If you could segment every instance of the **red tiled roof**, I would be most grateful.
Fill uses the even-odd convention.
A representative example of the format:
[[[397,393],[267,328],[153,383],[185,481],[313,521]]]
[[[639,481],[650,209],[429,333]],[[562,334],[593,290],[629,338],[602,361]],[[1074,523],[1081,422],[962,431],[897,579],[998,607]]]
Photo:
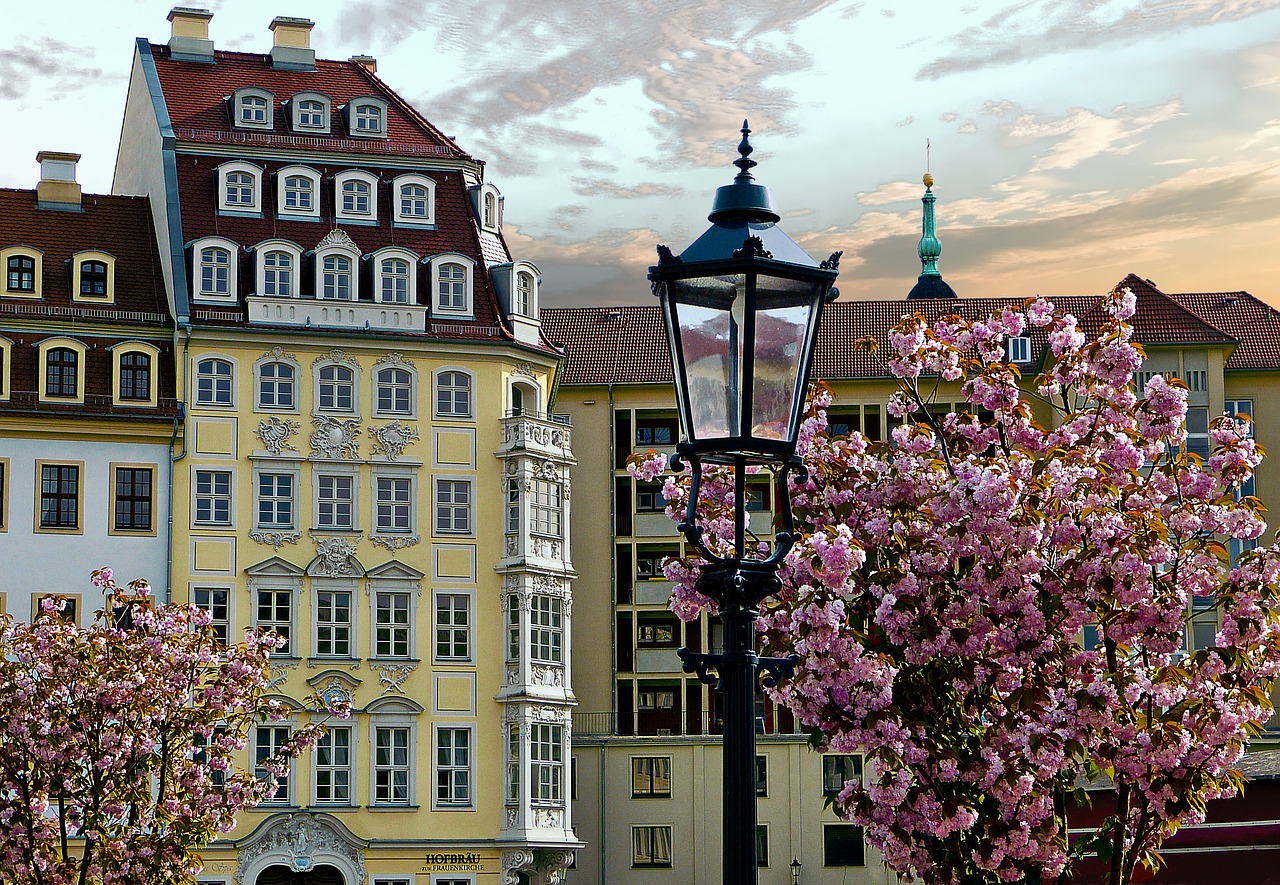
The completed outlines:
[[[277,70],[267,54],[215,51],[215,64],[173,60],[167,46],[153,44],[151,48],[172,125],[179,140],[221,143],[253,144],[372,154],[397,154],[472,159],[384,82],[357,62],[317,60],[315,71]],[[232,126],[226,98],[242,87],[258,87],[274,93],[274,129],[270,132],[238,130]],[[325,93],[332,101],[331,136],[293,133],[287,111],[279,103],[304,90]],[[338,106],[360,96],[376,96],[388,102],[387,139],[348,138]]]
[[[137,317],[120,316],[120,320],[168,327],[171,323],[149,202],[145,197],[84,194],[81,213],[37,208],[36,191],[27,189],[0,189],[0,248],[22,243],[42,251],[42,298],[37,301],[0,298],[0,312],[9,313],[40,305],[50,308],[50,314],[75,316],[70,312],[96,307],[71,301],[72,271],[69,260],[73,254],[86,250],[104,251],[115,257],[114,302],[110,309]]]
[[[1228,370],[1280,369],[1280,312],[1246,291],[1215,293],[1186,293],[1170,294],[1171,298],[1206,321],[1240,342],[1224,366]]]
[[[670,383],[671,369],[659,307],[655,305],[641,306],[543,309],[543,330],[549,340],[566,345],[567,361],[562,384]],[[825,307],[815,353],[814,377],[827,380],[887,378],[883,355],[854,351],[853,341],[872,336],[883,343],[889,329],[904,316],[918,312],[931,320],[954,313],[976,320],[1007,306],[1021,306],[1023,298],[961,298],[933,300],[838,301]],[[1170,296],[1131,273],[1118,286],[1131,288],[1137,297],[1137,310],[1133,320],[1136,339],[1145,344],[1229,344],[1241,340],[1237,353],[1246,352],[1244,361],[1232,356],[1227,369],[1270,367],[1280,369],[1280,313],[1250,296],[1238,330],[1205,320],[1209,315],[1181,299],[1217,298],[1224,302],[1223,296]],[[1101,296],[1068,296],[1050,299],[1060,312],[1075,314],[1085,332],[1096,330],[1102,322]],[[1268,325],[1263,343],[1245,345],[1246,336],[1262,321],[1264,311]],[[1036,363],[1045,342],[1042,331],[1031,330],[1032,344]]]

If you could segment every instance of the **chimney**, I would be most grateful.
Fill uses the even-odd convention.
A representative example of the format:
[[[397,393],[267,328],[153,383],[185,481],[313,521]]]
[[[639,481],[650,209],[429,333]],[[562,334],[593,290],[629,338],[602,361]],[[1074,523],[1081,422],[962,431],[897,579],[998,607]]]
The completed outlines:
[[[178,6],[171,9],[167,17],[172,26],[171,37],[169,42],[170,56],[176,60],[204,63],[214,63],[214,44],[209,38],[209,22],[213,16],[209,10],[200,8]]]
[[[82,190],[76,179],[76,166],[81,154],[49,151],[43,151],[38,153],[36,158],[41,167],[41,178],[37,187],[37,204],[39,208],[66,211],[82,211]]]
[[[273,34],[273,46],[271,53],[273,67],[277,69],[311,71],[315,70],[315,51],[310,48],[310,32],[315,23],[305,18],[278,16],[272,20],[269,27]]]
[[[349,61],[364,67],[370,74],[376,74],[378,67],[377,61],[374,57],[367,55],[356,55],[350,57]]]

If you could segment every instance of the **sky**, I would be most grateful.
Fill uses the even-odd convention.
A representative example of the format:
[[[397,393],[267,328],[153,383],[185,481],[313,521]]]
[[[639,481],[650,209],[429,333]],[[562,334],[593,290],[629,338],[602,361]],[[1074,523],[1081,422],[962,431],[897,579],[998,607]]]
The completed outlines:
[[[1280,0],[537,0],[276,0],[214,0],[210,35],[218,48],[268,52],[273,15],[310,17],[313,47],[326,59],[373,54],[384,79],[472,155],[487,161],[487,176],[505,196],[505,233],[514,254],[540,266],[544,304],[562,306],[650,302],[645,272],[661,242],[680,252],[705,229],[714,189],[731,181],[741,121],[750,119],[757,180],[771,188],[785,231],[817,258],[843,249],[839,287],[843,298],[901,297],[915,284],[923,172],[934,175],[942,274],[961,296],[1102,293],[1131,271],[1171,292],[1246,290],[1280,306]],[[79,179],[87,192],[109,192],[135,36],[167,43],[169,1],[11,3],[0,39],[0,186],[33,187],[40,149],[81,152]]]

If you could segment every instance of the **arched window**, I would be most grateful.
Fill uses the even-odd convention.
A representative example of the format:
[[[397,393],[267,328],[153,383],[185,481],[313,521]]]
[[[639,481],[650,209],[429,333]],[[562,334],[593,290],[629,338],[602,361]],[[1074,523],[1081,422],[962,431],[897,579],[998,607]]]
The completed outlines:
[[[450,262],[440,266],[439,273],[439,308],[445,310],[454,310],[463,311],[467,309],[466,286],[466,269],[460,264]]]
[[[285,211],[311,212],[315,204],[315,198],[313,181],[309,177],[300,175],[285,176],[283,202]]]
[[[377,411],[386,414],[408,415],[412,413],[412,376],[408,370],[393,367],[383,369],[378,372],[376,380],[376,395]]]
[[[91,296],[105,296],[108,292],[108,269],[105,262],[94,260],[82,262],[80,268],[80,294]]]
[[[370,104],[359,104],[355,110],[355,131],[363,133],[378,133],[382,131],[382,110],[378,106]]]
[[[131,350],[120,357],[120,375],[119,382],[120,398],[124,400],[145,401],[151,399],[151,355]]]
[[[526,272],[518,272],[516,276],[515,297],[514,306],[515,312],[523,316],[533,316],[533,301],[534,283],[533,276]]]
[[[293,257],[288,252],[277,250],[266,252],[263,261],[263,293],[267,295],[290,296],[294,295],[293,278]]]
[[[225,204],[232,207],[237,206],[251,208],[256,205],[255,188],[255,178],[247,172],[228,172],[225,177]]]
[[[295,389],[295,370],[290,364],[279,362],[269,362],[259,366],[258,405],[259,409],[294,409],[296,404]]]
[[[198,362],[196,372],[196,404],[201,405],[228,406],[233,405],[233,367],[229,361],[216,358],[208,358]]]
[[[320,368],[318,390],[318,406],[320,410],[329,411],[352,412],[355,406],[354,374],[347,366],[328,365]]]
[[[321,128],[326,128],[325,109],[323,102],[316,100],[304,100],[299,103],[298,114],[298,127]]]
[[[29,293],[35,291],[35,261],[32,257],[24,255],[18,255],[9,257],[7,264],[7,289],[12,292],[25,292]]]
[[[49,350],[46,356],[46,382],[45,391],[47,396],[68,397],[75,397],[79,394],[77,387],[79,354],[74,350],[64,347],[56,347]]]
[[[369,183],[359,180],[347,180],[342,183],[342,213],[353,215],[371,215],[371,187]]]
[[[352,300],[352,284],[351,260],[345,256],[339,255],[328,255],[323,258],[322,285],[321,298],[335,300]]]
[[[264,124],[268,122],[268,99],[258,96],[245,95],[240,97],[240,122],[254,124]]]
[[[491,229],[496,227],[496,198],[494,194],[485,192],[483,200],[483,226]]]
[[[436,412],[439,417],[472,418],[472,384],[470,375],[459,371],[446,371],[438,374],[436,381]]]
[[[199,268],[200,294],[206,295],[225,296],[230,295],[230,252],[226,249],[218,247],[207,247],[200,250],[199,257]]]
[[[405,304],[409,303],[410,264],[406,261],[398,258],[390,258],[381,260],[381,301],[385,303]]]
[[[429,193],[426,187],[416,184],[406,184],[400,188],[400,216],[407,218],[427,218],[430,214]]]

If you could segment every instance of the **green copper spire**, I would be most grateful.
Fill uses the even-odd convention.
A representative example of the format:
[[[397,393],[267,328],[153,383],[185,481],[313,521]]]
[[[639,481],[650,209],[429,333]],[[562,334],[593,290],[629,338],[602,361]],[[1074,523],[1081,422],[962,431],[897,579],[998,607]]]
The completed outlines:
[[[937,261],[943,249],[936,235],[934,204],[937,200],[931,189],[933,182],[931,174],[926,173],[923,179],[926,189],[922,198],[923,210],[923,222],[922,237],[919,242],[918,251],[922,266],[922,276],[941,276],[937,266]]]

